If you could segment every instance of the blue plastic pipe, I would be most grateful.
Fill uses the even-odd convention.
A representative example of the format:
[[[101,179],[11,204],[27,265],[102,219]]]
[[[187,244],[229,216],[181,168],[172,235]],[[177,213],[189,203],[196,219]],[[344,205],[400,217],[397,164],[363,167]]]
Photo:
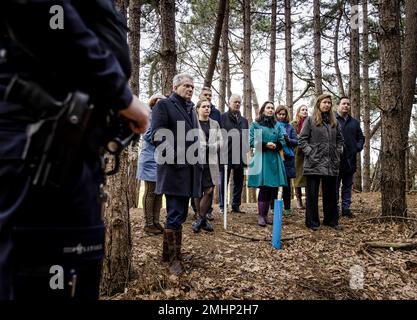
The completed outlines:
[[[283,200],[281,199],[275,199],[274,202],[274,210],[273,225],[272,240],[272,244],[275,249],[281,249],[281,234],[282,218],[283,204]]]

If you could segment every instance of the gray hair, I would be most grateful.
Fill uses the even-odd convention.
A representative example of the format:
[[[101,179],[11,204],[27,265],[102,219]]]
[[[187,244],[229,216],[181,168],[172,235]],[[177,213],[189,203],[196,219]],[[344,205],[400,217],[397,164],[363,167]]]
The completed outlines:
[[[174,76],[173,81],[173,87],[181,85],[184,80],[184,79],[188,79],[194,82],[193,77],[187,73],[182,73]]]
[[[236,94],[232,94],[229,99],[229,103],[230,103],[234,100],[238,99],[238,100],[242,101],[242,99],[240,95]]]

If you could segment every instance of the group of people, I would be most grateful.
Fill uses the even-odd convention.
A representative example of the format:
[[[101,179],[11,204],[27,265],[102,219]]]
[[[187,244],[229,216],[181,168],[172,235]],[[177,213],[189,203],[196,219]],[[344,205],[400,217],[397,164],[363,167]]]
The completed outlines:
[[[259,189],[258,203],[259,215],[258,223],[262,228],[271,223],[268,214],[278,187],[283,187],[284,213],[291,214],[291,179],[294,185],[298,208],[303,208],[301,187],[306,187],[306,226],[314,230],[319,229],[318,192],[321,181],[323,196],[324,224],[339,230],[339,186],[342,194],[341,214],[352,217],[350,209],[353,177],[356,167],[356,154],[362,150],[364,138],[358,121],[351,117],[349,99],[343,97],[338,105],[338,114],[332,112],[332,96],[320,95],[309,118],[307,106],[300,107],[292,124],[288,108],[281,106],[275,107],[273,102],[265,102],[251,127],[240,111],[242,101],[239,95],[230,95],[228,112],[221,114],[211,102],[212,94],[210,88],[203,88],[196,106],[191,101],[194,91],[193,78],[187,74],[177,74],[173,80],[173,90],[171,96],[155,95],[149,101],[152,112],[132,93],[128,85],[131,69],[126,37],[126,26],[111,0],[95,2],[60,2],[65,16],[65,32],[50,22],[50,1],[0,1],[0,299],[65,298],[97,299],[99,295],[100,275],[105,243],[104,239],[105,227],[102,219],[103,187],[104,183],[103,154],[109,117],[128,120],[130,129],[143,136],[143,148],[139,162],[138,178],[145,181],[144,207],[146,232],[163,234],[162,260],[169,263],[169,270],[177,275],[182,272],[182,226],[186,219],[191,197],[195,215],[192,227],[195,232],[212,231],[214,186],[219,185],[219,208],[224,213],[225,207],[224,191],[233,170],[232,213],[242,213],[241,204],[245,168],[248,167],[248,185]],[[165,195],[167,216],[165,226],[161,225],[159,215],[163,195]],[[89,18],[91,12],[101,12],[94,20]],[[247,155],[251,148],[253,153],[249,165]]]
[[[290,122],[290,110],[285,106],[274,106],[273,101],[267,101],[262,105],[254,122],[249,127],[248,120],[240,113],[241,97],[233,93],[229,100],[229,110],[221,115],[211,101],[212,93],[210,88],[204,87],[199,96],[199,100],[195,106],[191,100],[194,89],[193,78],[187,74],[179,74],[173,78],[173,93],[168,97],[157,95],[151,97],[149,104],[152,109],[151,125],[144,136],[144,142],[138,162],[138,179],[145,181],[143,204],[145,218],[145,232],[153,234],[163,234],[163,260],[169,262],[171,273],[181,273],[183,269],[181,258],[182,226],[187,217],[190,198],[194,214],[192,229],[197,233],[201,230],[212,232],[214,186],[219,186],[219,209],[224,213],[224,195],[225,183],[233,172],[233,182],[232,213],[244,213],[240,208],[246,166],[248,177],[248,187],[258,188],[258,224],[262,227],[273,223],[268,215],[274,204],[279,187],[283,187],[284,215],[291,215],[292,189],[293,185],[298,209],[305,209],[305,224],[309,229],[318,230],[320,226],[318,203],[320,182],[322,186],[324,224],[337,230],[343,229],[339,222],[339,189],[342,188],[341,215],[353,218],[350,208],[352,194],[353,176],[356,170],[356,156],[363,149],[364,139],[359,122],[350,116],[350,100],[346,97],[341,97],[335,113],[332,109],[333,103],[331,94],[319,95],[309,118],[307,106],[301,105],[297,110],[294,121]],[[162,194],[166,196],[167,219],[164,229],[158,221]],[[192,162],[188,155],[198,153],[197,161]],[[165,129],[172,133],[172,138],[159,132]],[[193,130],[198,130],[198,135],[185,139]],[[168,154],[172,154],[174,161],[170,163],[166,161]],[[304,207],[302,188],[305,188],[306,203]],[[250,162],[246,159],[250,153]]]

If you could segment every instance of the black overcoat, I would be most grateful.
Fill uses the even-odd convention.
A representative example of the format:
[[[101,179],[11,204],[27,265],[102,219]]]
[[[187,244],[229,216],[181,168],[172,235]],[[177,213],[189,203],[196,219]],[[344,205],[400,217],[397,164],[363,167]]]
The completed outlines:
[[[357,153],[361,152],[363,148],[365,140],[364,136],[361,129],[359,121],[349,115],[346,120],[338,114],[337,119],[341,127],[342,132],[344,139],[344,147],[340,165],[340,173],[355,173],[357,167],[357,163],[356,159]]]
[[[200,178],[202,167],[197,163],[190,163],[190,150],[198,151],[198,121],[196,112],[193,110],[191,102],[187,102],[181,97],[174,92],[169,98],[160,100],[153,109],[151,127],[153,143],[157,146],[155,151],[155,155],[157,163],[157,177],[155,193],[175,196],[196,197],[200,195],[199,188]],[[196,134],[194,139],[185,139],[192,129],[195,129]],[[165,133],[170,133],[168,137]],[[168,160],[164,162],[164,158]]]

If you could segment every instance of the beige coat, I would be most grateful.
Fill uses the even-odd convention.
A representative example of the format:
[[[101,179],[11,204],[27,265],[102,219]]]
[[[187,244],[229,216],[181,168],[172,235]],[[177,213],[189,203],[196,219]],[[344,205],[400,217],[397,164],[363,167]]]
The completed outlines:
[[[219,159],[218,155],[223,143],[220,127],[217,121],[213,120],[209,117],[209,123],[210,131],[209,136],[209,140],[207,143],[205,134],[201,127],[200,123],[198,121],[199,131],[199,138],[200,152],[200,156],[204,156],[207,144],[208,144],[209,148],[209,156],[208,160],[211,178],[214,185],[219,185]],[[200,160],[203,161],[203,159]]]

